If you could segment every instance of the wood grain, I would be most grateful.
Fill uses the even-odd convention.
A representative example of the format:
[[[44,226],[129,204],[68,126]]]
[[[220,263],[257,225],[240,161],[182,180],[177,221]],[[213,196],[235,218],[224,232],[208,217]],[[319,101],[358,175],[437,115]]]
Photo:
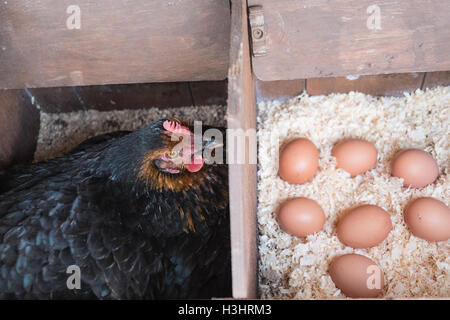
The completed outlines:
[[[191,90],[193,101],[193,105],[199,106],[210,105],[226,105],[227,101],[227,81],[226,80],[222,81],[210,81],[190,82],[189,85]]]
[[[306,84],[306,88],[309,95],[316,95],[336,93],[347,93],[351,91],[361,92],[375,96],[402,96],[404,92],[412,92],[421,87],[423,81],[424,73],[404,73],[402,74],[374,75],[375,76],[362,76],[355,80],[350,80],[344,77],[330,78],[315,78],[307,79]]]
[[[161,1],[132,0],[102,0],[98,1],[82,0],[75,1],[80,9],[80,29],[68,29],[66,23],[71,14],[66,13],[68,6],[73,5],[74,1],[62,0],[45,0],[41,1],[21,0],[0,1],[0,88],[49,87],[128,83],[215,80],[223,80],[227,77],[230,23],[229,1],[191,0]]]
[[[0,90],[0,170],[15,164],[31,162],[35,151],[39,130],[39,112],[36,107],[32,104],[28,93],[24,90]]]
[[[438,86],[449,86],[450,84],[450,71],[444,71],[442,72],[430,72],[426,73],[422,88],[424,89],[427,88],[432,88]]]
[[[36,103],[40,106],[41,110],[49,113],[70,112],[80,110],[87,110],[92,109],[101,111],[105,111],[127,109],[138,109],[154,107],[161,108],[172,108],[197,105],[225,105],[227,93],[226,81],[206,81],[204,82],[185,82],[163,83],[133,84],[90,86],[46,88],[36,88],[28,89]]]
[[[260,5],[264,7],[267,52],[265,56],[253,57],[252,63],[255,75],[260,79],[266,81],[299,79],[321,77],[336,77],[350,75],[359,75],[450,70],[450,1],[432,0],[391,1],[381,0],[337,0],[333,1],[321,0],[312,1],[306,0],[249,0],[249,6]],[[368,28],[368,20],[373,14],[367,14],[368,7],[374,5],[380,9],[380,30]]]
[[[230,211],[231,227],[233,298],[257,298],[257,253],[256,236],[257,232],[256,221],[256,164],[229,164]],[[232,0],[232,21],[230,57],[230,67],[228,77],[228,130],[256,130],[256,110],[255,91],[251,67],[249,45],[248,39],[246,1]],[[247,156],[256,157],[256,147],[253,153],[247,148]]]
[[[127,84],[123,85],[84,86],[76,87],[41,88],[29,89],[35,100],[40,106],[41,110],[51,113],[68,112],[93,109],[101,111],[105,111],[125,109],[137,109],[153,107],[167,108],[174,107],[189,106],[193,104],[189,90],[189,83],[180,82],[180,83]]]
[[[301,94],[305,90],[306,86],[306,81],[302,79],[296,80],[265,81],[259,80],[255,80],[256,87],[257,103],[268,100],[284,99],[288,99],[296,96]]]

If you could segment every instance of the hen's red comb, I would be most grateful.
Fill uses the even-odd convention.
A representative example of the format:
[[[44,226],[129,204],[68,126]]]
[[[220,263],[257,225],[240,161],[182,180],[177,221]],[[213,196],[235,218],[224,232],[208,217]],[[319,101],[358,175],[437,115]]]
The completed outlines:
[[[167,120],[163,123],[163,125],[164,129],[170,132],[178,134],[189,135],[191,134],[191,131],[186,127],[175,121]]]

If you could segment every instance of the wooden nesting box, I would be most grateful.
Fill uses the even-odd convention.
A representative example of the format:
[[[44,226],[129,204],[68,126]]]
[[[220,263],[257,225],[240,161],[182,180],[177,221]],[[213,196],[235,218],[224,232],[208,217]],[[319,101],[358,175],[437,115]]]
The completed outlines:
[[[450,2],[437,0],[421,1],[316,0],[224,0],[124,1],[106,0],[93,2],[85,0],[72,1],[48,0],[38,2],[29,0],[0,1],[0,90],[0,114],[0,148],[10,154],[9,159],[0,159],[0,164],[29,160],[22,150],[34,147],[39,118],[34,99],[46,102],[40,106],[52,112],[70,111],[89,108],[89,101],[95,100],[102,110],[114,108],[107,102],[113,94],[115,100],[133,97],[126,101],[132,107],[146,101],[163,106],[194,104],[218,104],[226,102],[223,96],[228,90],[228,129],[256,130],[257,101],[294,96],[306,90],[310,94],[357,91],[379,95],[396,95],[402,92],[439,84],[450,84],[450,54]],[[257,226],[256,222],[257,188],[257,164],[230,164],[229,169],[233,285],[233,298],[257,298]],[[151,82],[159,84],[122,87],[112,93],[87,86]],[[50,90],[29,88],[58,87],[59,94],[52,94]],[[256,156],[256,149],[248,149],[247,158]],[[17,141],[28,141],[26,145],[19,146]],[[225,88],[224,78],[228,78],[228,89]]]
[[[0,151],[0,167],[32,159],[39,129],[39,110],[52,113],[92,109],[103,111],[121,108],[134,109],[149,105],[163,108],[196,105],[226,105],[226,80],[228,67],[230,18],[230,5],[228,1],[191,0],[179,1],[117,1],[107,0],[94,2],[82,0],[76,2],[51,0],[41,1],[0,1]]]
[[[306,90],[310,94],[357,91],[377,95],[398,95],[403,92],[441,84],[448,85],[450,81],[450,56],[450,3],[439,1],[356,1],[256,0],[232,1],[232,19],[228,95],[228,128],[256,129],[257,102],[266,99],[292,97]],[[256,184],[256,164],[230,165],[230,185],[232,253],[233,261],[233,296],[240,298],[256,298],[258,294],[257,272],[258,266],[256,212],[257,199]]]

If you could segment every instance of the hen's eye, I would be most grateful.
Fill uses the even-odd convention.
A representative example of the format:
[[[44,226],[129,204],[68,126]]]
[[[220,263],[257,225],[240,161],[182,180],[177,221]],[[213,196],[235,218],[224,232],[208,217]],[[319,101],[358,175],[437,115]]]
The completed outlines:
[[[179,153],[177,152],[179,151],[171,151],[166,154],[168,156],[166,157],[173,158],[177,157]]]

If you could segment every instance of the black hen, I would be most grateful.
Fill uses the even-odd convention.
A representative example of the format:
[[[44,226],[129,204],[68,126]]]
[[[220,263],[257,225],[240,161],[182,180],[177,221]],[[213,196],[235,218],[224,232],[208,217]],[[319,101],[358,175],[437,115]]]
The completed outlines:
[[[192,135],[192,130],[177,120],[162,119],[139,131],[110,133],[89,139],[62,157],[26,166],[18,166],[0,174],[0,298],[77,299],[99,298],[104,299],[154,299],[203,298],[231,296],[231,280],[227,169],[226,165],[204,163],[199,150],[177,147],[179,142]],[[66,272],[70,265],[79,266],[81,273],[81,289],[69,289],[66,282],[71,275]],[[179,140],[171,138],[174,134],[179,134]],[[213,148],[213,142],[202,146]]]

